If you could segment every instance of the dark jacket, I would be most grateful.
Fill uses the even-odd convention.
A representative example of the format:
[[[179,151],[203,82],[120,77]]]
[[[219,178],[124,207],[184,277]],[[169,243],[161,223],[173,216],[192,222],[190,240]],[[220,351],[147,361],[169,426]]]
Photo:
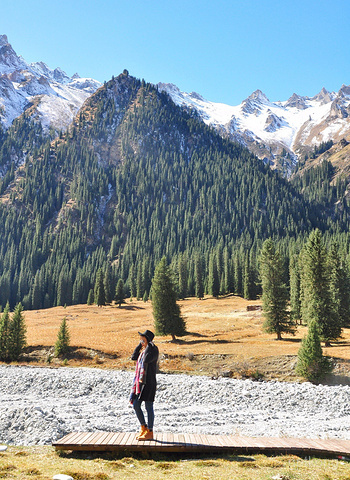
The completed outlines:
[[[154,401],[156,390],[156,384],[157,386],[156,378],[157,364],[159,353],[158,347],[152,342],[149,342],[145,350],[144,361],[145,376],[145,380],[141,386],[141,392],[138,398],[142,401]],[[142,347],[141,342],[135,349],[132,355],[131,359],[137,361]]]

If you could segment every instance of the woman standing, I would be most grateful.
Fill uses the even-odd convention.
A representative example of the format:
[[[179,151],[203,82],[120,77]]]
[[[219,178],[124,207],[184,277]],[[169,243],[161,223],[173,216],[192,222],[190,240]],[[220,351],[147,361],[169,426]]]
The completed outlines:
[[[156,390],[156,374],[159,351],[157,347],[153,342],[154,334],[149,329],[142,333],[138,332],[140,336],[140,343],[135,349],[131,358],[137,361],[130,399],[130,403],[132,404],[142,429],[136,437],[139,440],[149,440],[153,439],[154,411],[153,406]],[[144,401],[147,414],[147,424],[145,421],[145,417],[140,405]]]

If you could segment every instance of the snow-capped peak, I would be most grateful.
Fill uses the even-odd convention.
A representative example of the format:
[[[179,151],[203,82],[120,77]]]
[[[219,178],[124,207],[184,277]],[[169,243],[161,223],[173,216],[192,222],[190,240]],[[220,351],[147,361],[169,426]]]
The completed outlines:
[[[1,47],[8,44],[8,39],[6,35],[0,35],[0,47]]]
[[[95,90],[101,86],[100,82],[92,79],[82,78],[76,73],[71,78],[59,67],[52,70],[43,62],[38,62],[27,64],[23,58],[17,55],[9,43],[6,35],[0,35],[0,123],[6,128],[11,125],[12,120],[22,114],[29,104],[36,104],[36,116],[42,123],[44,127],[52,126],[58,129],[66,129],[83,103]]]
[[[350,119],[350,87],[343,85],[338,94],[329,92],[324,88],[312,98],[301,96],[295,93],[286,101],[271,102],[261,90],[256,90],[239,105],[233,106],[211,102],[198,94],[190,94],[183,92],[176,86],[172,84],[158,84],[158,89],[166,91],[178,105],[196,109],[204,122],[213,126],[220,132],[245,145],[259,157],[268,159],[273,165],[276,156],[280,155],[283,151],[288,151],[294,160],[304,147],[311,149],[314,145],[341,135],[350,130],[349,120],[347,114]]]

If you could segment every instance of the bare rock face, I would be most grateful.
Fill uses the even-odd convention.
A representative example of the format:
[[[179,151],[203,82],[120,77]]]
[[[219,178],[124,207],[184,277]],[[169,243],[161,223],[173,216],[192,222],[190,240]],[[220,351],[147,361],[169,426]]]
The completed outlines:
[[[242,112],[246,114],[249,114],[257,116],[260,114],[263,109],[263,106],[270,103],[269,100],[264,93],[260,90],[256,90],[256,91],[252,93],[249,97],[242,102]]]
[[[340,119],[344,119],[348,117],[348,113],[346,108],[341,100],[341,98],[337,97],[332,103],[329,117],[331,118],[329,119],[334,119],[338,118]]]
[[[268,112],[268,116],[266,120],[264,129],[267,133],[268,132],[272,133],[279,129],[284,123],[283,119],[279,117],[269,110]]]
[[[293,94],[288,100],[285,106],[287,107],[300,109],[304,109],[308,108],[306,104],[306,100],[305,97],[300,96],[295,93],[293,93]]]

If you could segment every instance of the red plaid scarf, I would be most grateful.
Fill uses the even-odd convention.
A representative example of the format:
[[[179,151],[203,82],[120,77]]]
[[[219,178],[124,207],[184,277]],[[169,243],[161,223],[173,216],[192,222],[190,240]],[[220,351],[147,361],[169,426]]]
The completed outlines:
[[[145,383],[144,380],[144,376],[145,372],[144,367],[144,358],[145,350],[143,350],[140,354],[137,361],[136,365],[135,376],[133,382],[132,389],[131,393],[134,394],[139,395],[141,392],[140,383]]]

